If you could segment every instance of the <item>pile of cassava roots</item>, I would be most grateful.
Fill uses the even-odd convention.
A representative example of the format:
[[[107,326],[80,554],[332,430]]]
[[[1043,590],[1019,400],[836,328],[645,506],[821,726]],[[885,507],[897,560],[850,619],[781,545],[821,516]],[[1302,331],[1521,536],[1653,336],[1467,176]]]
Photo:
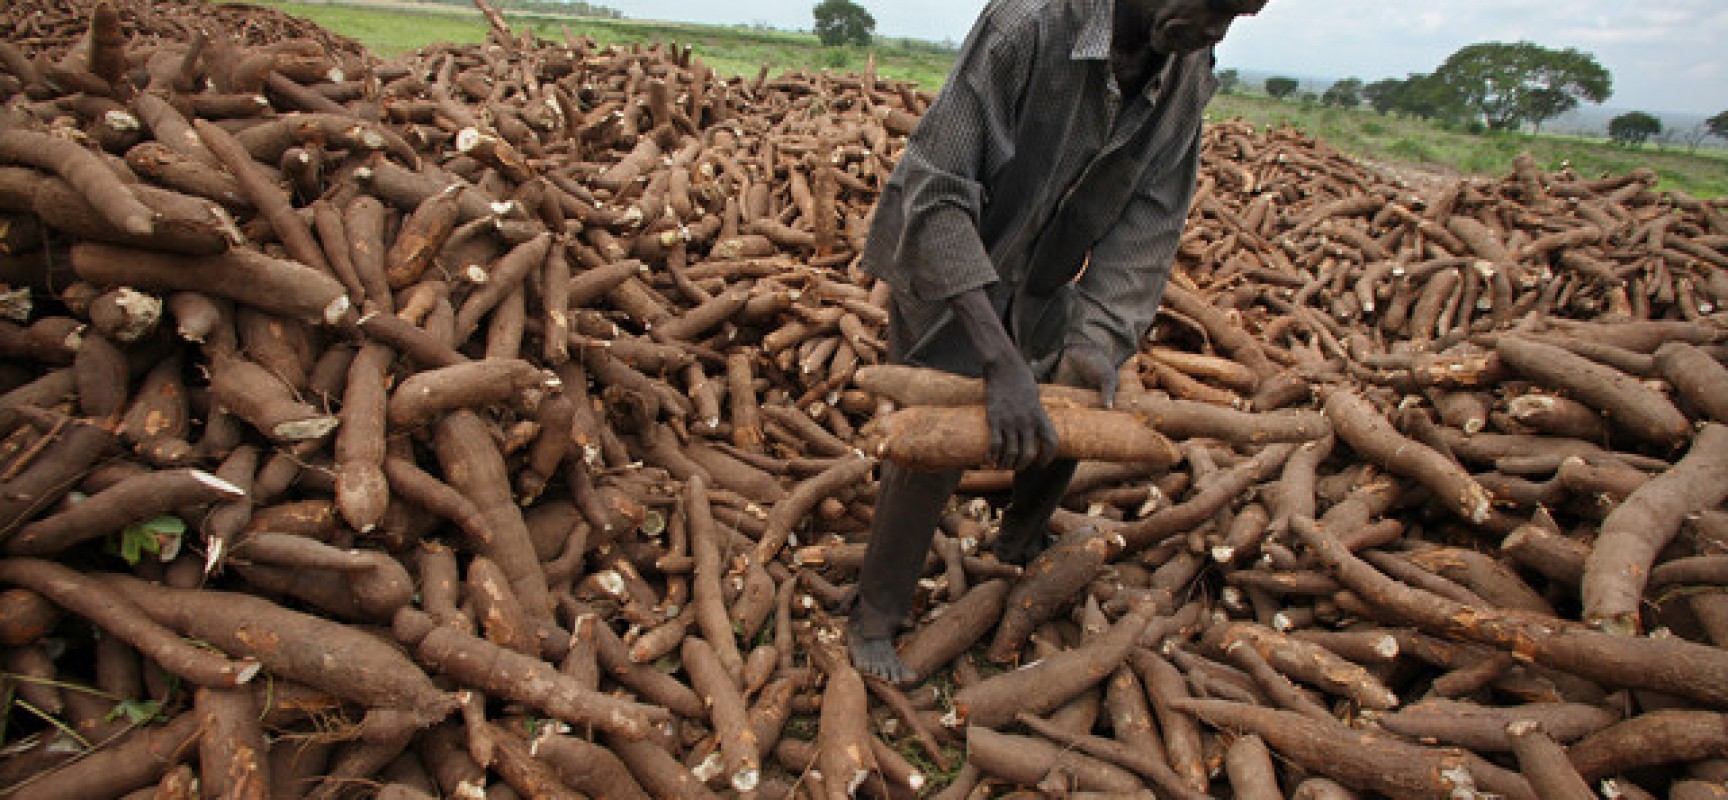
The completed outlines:
[[[626,47],[522,34],[481,0],[484,45],[434,46],[390,60],[272,9],[185,2],[22,0],[0,12],[0,799],[34,798],[972,798],[1713,798],[1728,788],[1728,207],[1661,187],[1650,170],[1598,177],[1520,157],[1511,175],[1402,180],[1294,131],[1209,121],[1200,184],[1158,317],[1107,410],[1094,393],[1048,386],[1049,414],[1083,460],[1039,558],[1021,568],[989,554],[1011,475],[988,468],[980,383],[886,364],[887,289],[857,267],[874,202],[932,93],[874,73],[719,75],[679,43]],[[898,687],[859,674],[847,659],[844,616],[868,535],[881,458],[968,470],[938,532],[899,653],[922,681]]]

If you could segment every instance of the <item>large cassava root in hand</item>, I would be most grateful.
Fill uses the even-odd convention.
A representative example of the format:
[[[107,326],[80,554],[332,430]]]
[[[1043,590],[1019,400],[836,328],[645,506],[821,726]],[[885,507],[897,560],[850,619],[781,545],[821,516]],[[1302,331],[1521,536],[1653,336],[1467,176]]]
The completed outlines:
[[[1255,414],[1150,395],[1125,395],[1114,399],[1122,411],[1102,410],[1096,392],[1055,385],[1040,386],[1044,407],[1058,434],[1058,457],[1135,463],[1162,470],[1180,458],[1162,432],[1167,429],[1181,436],[1213,436],[1246,444],[1311,439],[1325,435],[1327,423],[1310,412]],[[880,365],[860,369],[854,380],[860,387],[907,407],[882,419],[877,429],[883,438],[879,455],[916,468],[931,469],[975,467],[986,463],[989,432],[983,415],[984,386],[981,380],[915,367]]]
[[[879,429],[885,438],[878,455],[917,469],[972,468],[988,463],[991,435],[984,407],[924,407],[900,410],[881,420]],[[1127,412],[1102,409],[1051,407],[1045,409],[1057,434],[1057,457],[1063,458],[1148,464],[1154,468],[1166,468],[1179,460],[1179,453],[1171,442]]]

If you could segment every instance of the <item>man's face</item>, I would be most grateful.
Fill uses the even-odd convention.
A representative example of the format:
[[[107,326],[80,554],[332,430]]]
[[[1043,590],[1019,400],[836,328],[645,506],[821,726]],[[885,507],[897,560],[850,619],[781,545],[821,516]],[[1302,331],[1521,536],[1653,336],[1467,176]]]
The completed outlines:
[[[1228,0],[1118,0],[1126,5],[1135,24],[1143,28],[1128,35],[1130,40],[1142,41],[1154,51],[1165,54],[1185,54],[1214,46],[1224,38],[1232,22],[1240,14],[1239,4]]]

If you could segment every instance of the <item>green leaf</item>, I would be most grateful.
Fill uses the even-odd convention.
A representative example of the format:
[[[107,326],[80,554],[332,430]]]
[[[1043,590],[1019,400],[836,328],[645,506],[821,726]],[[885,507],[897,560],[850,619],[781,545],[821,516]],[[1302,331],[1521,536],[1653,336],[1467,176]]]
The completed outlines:
[[[115,721],[123,717],[133,725],[142,725],[161,717],[162,702],[154,700],[125,700],[117,703],[113,709],[105,716],[104,720],[110,722]]]
[[[118,554],[130,564],[135,565],[140,561],[145,553],[156,555],[166,560],[178,553],[181,538],[186,529],[185,522],[176,516],[162,516],[127,526],[120,534]]]
[[[139,529],[129,527],[122,532],[120,547],[120,555],[130,565],[137,565],[141,559],[143,543],[143,538],[138,534]]]
[[[151,532],[159,535],[177,537],[183,535],[187,527],[183,520],[175,516],[161,516],[142,523],[142,527]]]

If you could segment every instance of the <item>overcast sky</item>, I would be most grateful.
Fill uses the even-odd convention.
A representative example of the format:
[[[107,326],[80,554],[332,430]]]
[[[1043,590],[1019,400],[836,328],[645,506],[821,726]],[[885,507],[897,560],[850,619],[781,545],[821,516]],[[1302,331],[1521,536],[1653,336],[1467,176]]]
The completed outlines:
[[[1728,1],[1712,0],[1442,0],[1433,3],[1406,0],[1271,0],[1260,16],[1241,19],[1220,50],[1220,66],[1314,78],[1358,77],[1368,81],[1430,71],[1463,46],[1484,41],[1513,42],[1526,40],[1554,49],[1572,47],[1591,54],[1614,76],[1614,95],[1603,105],[1620,109],[1712,115],[1728,109]],[[750,0],[740,3],[676,0],[598,0],[630,17],[724,24],[763,23],[782,29],[809,30],[815,0]],[[962,41],[984,0],[857,0],[876,17],[878,35]]]

